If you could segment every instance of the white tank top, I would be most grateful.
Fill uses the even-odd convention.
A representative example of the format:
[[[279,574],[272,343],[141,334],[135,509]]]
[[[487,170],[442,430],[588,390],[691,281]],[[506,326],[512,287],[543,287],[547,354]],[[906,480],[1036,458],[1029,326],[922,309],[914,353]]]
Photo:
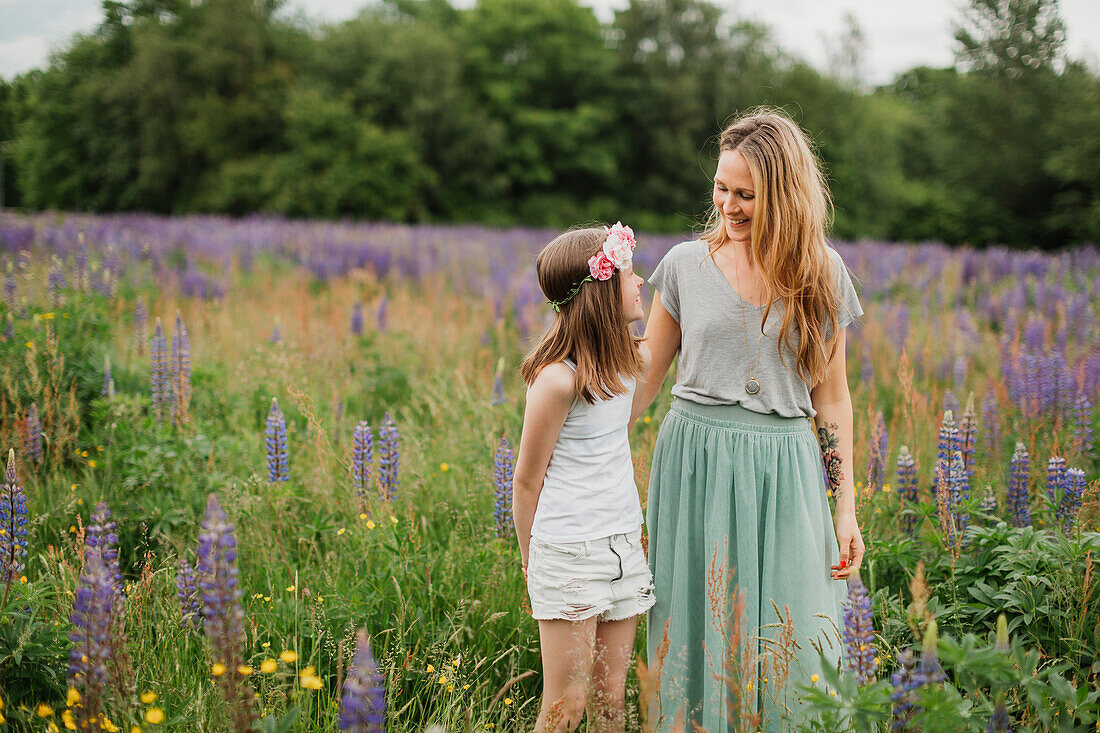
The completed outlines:
[[[628,440],[628,427],[635,384],[634,379],[623,379],[628,393],[590,404],[579,398],[575,398],[557,439],[546,473],[533,521],[532,535],[543,542],[574,542],[596,539],[637,530],[643,521]],[[575,364],[567,359],[566,364],[576,372]]]

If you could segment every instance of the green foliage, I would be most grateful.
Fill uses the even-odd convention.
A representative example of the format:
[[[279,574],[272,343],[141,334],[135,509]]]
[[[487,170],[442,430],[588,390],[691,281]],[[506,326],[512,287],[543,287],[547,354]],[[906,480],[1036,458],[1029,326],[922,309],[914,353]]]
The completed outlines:
[[[576,0],[484,0],[462,9],[441,0],[391,0],[366,8],[352,21],[313,30],[275,12],[276,3],[230,0],[195,3],[133,1],[105,3],[105,20],[94,33],[77,37],[48,66],[0,86],[0,140],[12,140],[4,151],[6,200],[39,209],[185,211],[418,221],[440,219],[564,226],[588,219],[631,220],[651,230],[684,231],[706,213],[715,135],[732,115],[764,103],[785,108],[815,138],[832,186],[837,236],[1056,247],[1100,238],[1100,186],[1093,161],[1099,81],[1094,72],[1064,56],[1064,29],[1053,0],[973,0],[961,11],[956,29],[958,68],[911,70],[883,89],[864,92],[857,84],[863,34],[853,20],[839,42],[832,77],[777,49],[765,27],[731,19],[707,0],[633,0],[604,25]]]

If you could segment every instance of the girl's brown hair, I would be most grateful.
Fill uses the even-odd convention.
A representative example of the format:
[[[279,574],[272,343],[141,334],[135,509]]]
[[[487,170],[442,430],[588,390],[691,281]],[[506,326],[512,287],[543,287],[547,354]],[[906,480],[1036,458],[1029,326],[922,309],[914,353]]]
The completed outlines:
[[[748,165],[753,181],[756,204],[751,226],[751,255],[763,278],[767,305],[765,320],[775,299],[782,301],[784,308],[778,345],[782,362],[784,345],[797,354],[797,375],[813,387],[824,380],[829,362],[835,353],[840,299],[837,277],[826,249],[825,234],[832,209],[825,177],[807,138],[797,124],[776,109],[756,110],[734,121],[719,136],[719,151],[740,151]],[[713,207],[703,235],[712,255],[728,240],[721,211]]]
[[[584,283],[572,298],[562,305],[551,323],[521,364],[521,374],[525,383],[530,386],[544,366],[569,358],[576,363],[576,395],[589,404],[627,393],[622,376],[636,378],[642,374],[642,361],[637,345],[642,339],[632,335],[623,309],[620,285],[621,272],[615,268],[610,279],[603,281],[595,280]],[[590,273],[588,259],[599,252],[607,235],[604,228],[586,228],[563,233],[543,248],[537,256],[536,268],[540,289],[551,302],[561,301]]]

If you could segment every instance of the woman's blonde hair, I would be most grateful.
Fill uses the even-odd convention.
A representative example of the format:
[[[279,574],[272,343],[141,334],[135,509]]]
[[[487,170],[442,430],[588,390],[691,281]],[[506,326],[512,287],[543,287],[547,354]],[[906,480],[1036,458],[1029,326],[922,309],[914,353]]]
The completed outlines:
[[[826,248],[825,233],[831,214],[831,201],[820,163],[801,128],[777,109],[756,109],[732,122],[719,136],[719,151],[740,151],[748,165],[753,181],[756,202],[751,225],[751,257],[763,276],[767,306],[765,320],[775,299],[785,305],[778,346],[782,362],[784,344],[797,354],[797,374],[812,386],[822,382],[835,351],[840,299],[836,277]],[[711,257],[728,239],[721,211],[714,207],[707,221],[703,239],[709,244]]]
[[[521,376],[529,386],[546,365],[569,358],[576,363],[576,395],[588,403],[627,393],[622,376],[637,378],[642,372],[642,363],[638,348],[641,339],[632,335],[623,307],[620,286],[621,272],[616,269],[607,281],[594,280],[583,284],[572,298],[562,305],[551,323],[521,364]],[[569,231],[558,236],[539,252],[536,262],[537,276],[541,290],[550,301],[562,301],[589,273],[588,259],[599,252],[607,235],[604,228],[587,228]]]

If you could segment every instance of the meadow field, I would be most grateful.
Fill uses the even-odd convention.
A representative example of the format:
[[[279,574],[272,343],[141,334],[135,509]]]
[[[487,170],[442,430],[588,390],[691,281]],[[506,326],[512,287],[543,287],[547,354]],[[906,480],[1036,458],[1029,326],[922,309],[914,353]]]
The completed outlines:
[[[89,723],[101,730],[290,731],[374,730],[517,731],[531,729],[540,702],[539,652],[510,520],[510,447],[518,444],[525,392],[516,370],[526,348],[552,315],[534,282],[534,253],[556,233],[548,230],[289,221],[277,218],[110,216],[0,214],[0,442],[7,468],[0,509],[0,731],[44,731]],[[1055,253],[872,242],[835,244],[854,276],[866,315],[848,330],[848,372],[854,410],[858,513],[868,552],[843,632],[851,654],[843,669],[803,690],[807,712],[783,725],[789,730],[1100,730],[1100,461],[1095,442],[1100,382],[1100,252],[1094,246]],[[671,375],[661,396],[631,431],[636,476],[644,507],[652,446],[668,404]],[[628,731],[646,730],[650,681],[660,659],[634,668],[628,686]],[[645,277],[679,237],[640,235],[634,267]],[[754,671],[729,682],[739,700]],[[636,659],[645,661],[644,623],[639,626]],[[385,723],[369,718],[382,702]]]

